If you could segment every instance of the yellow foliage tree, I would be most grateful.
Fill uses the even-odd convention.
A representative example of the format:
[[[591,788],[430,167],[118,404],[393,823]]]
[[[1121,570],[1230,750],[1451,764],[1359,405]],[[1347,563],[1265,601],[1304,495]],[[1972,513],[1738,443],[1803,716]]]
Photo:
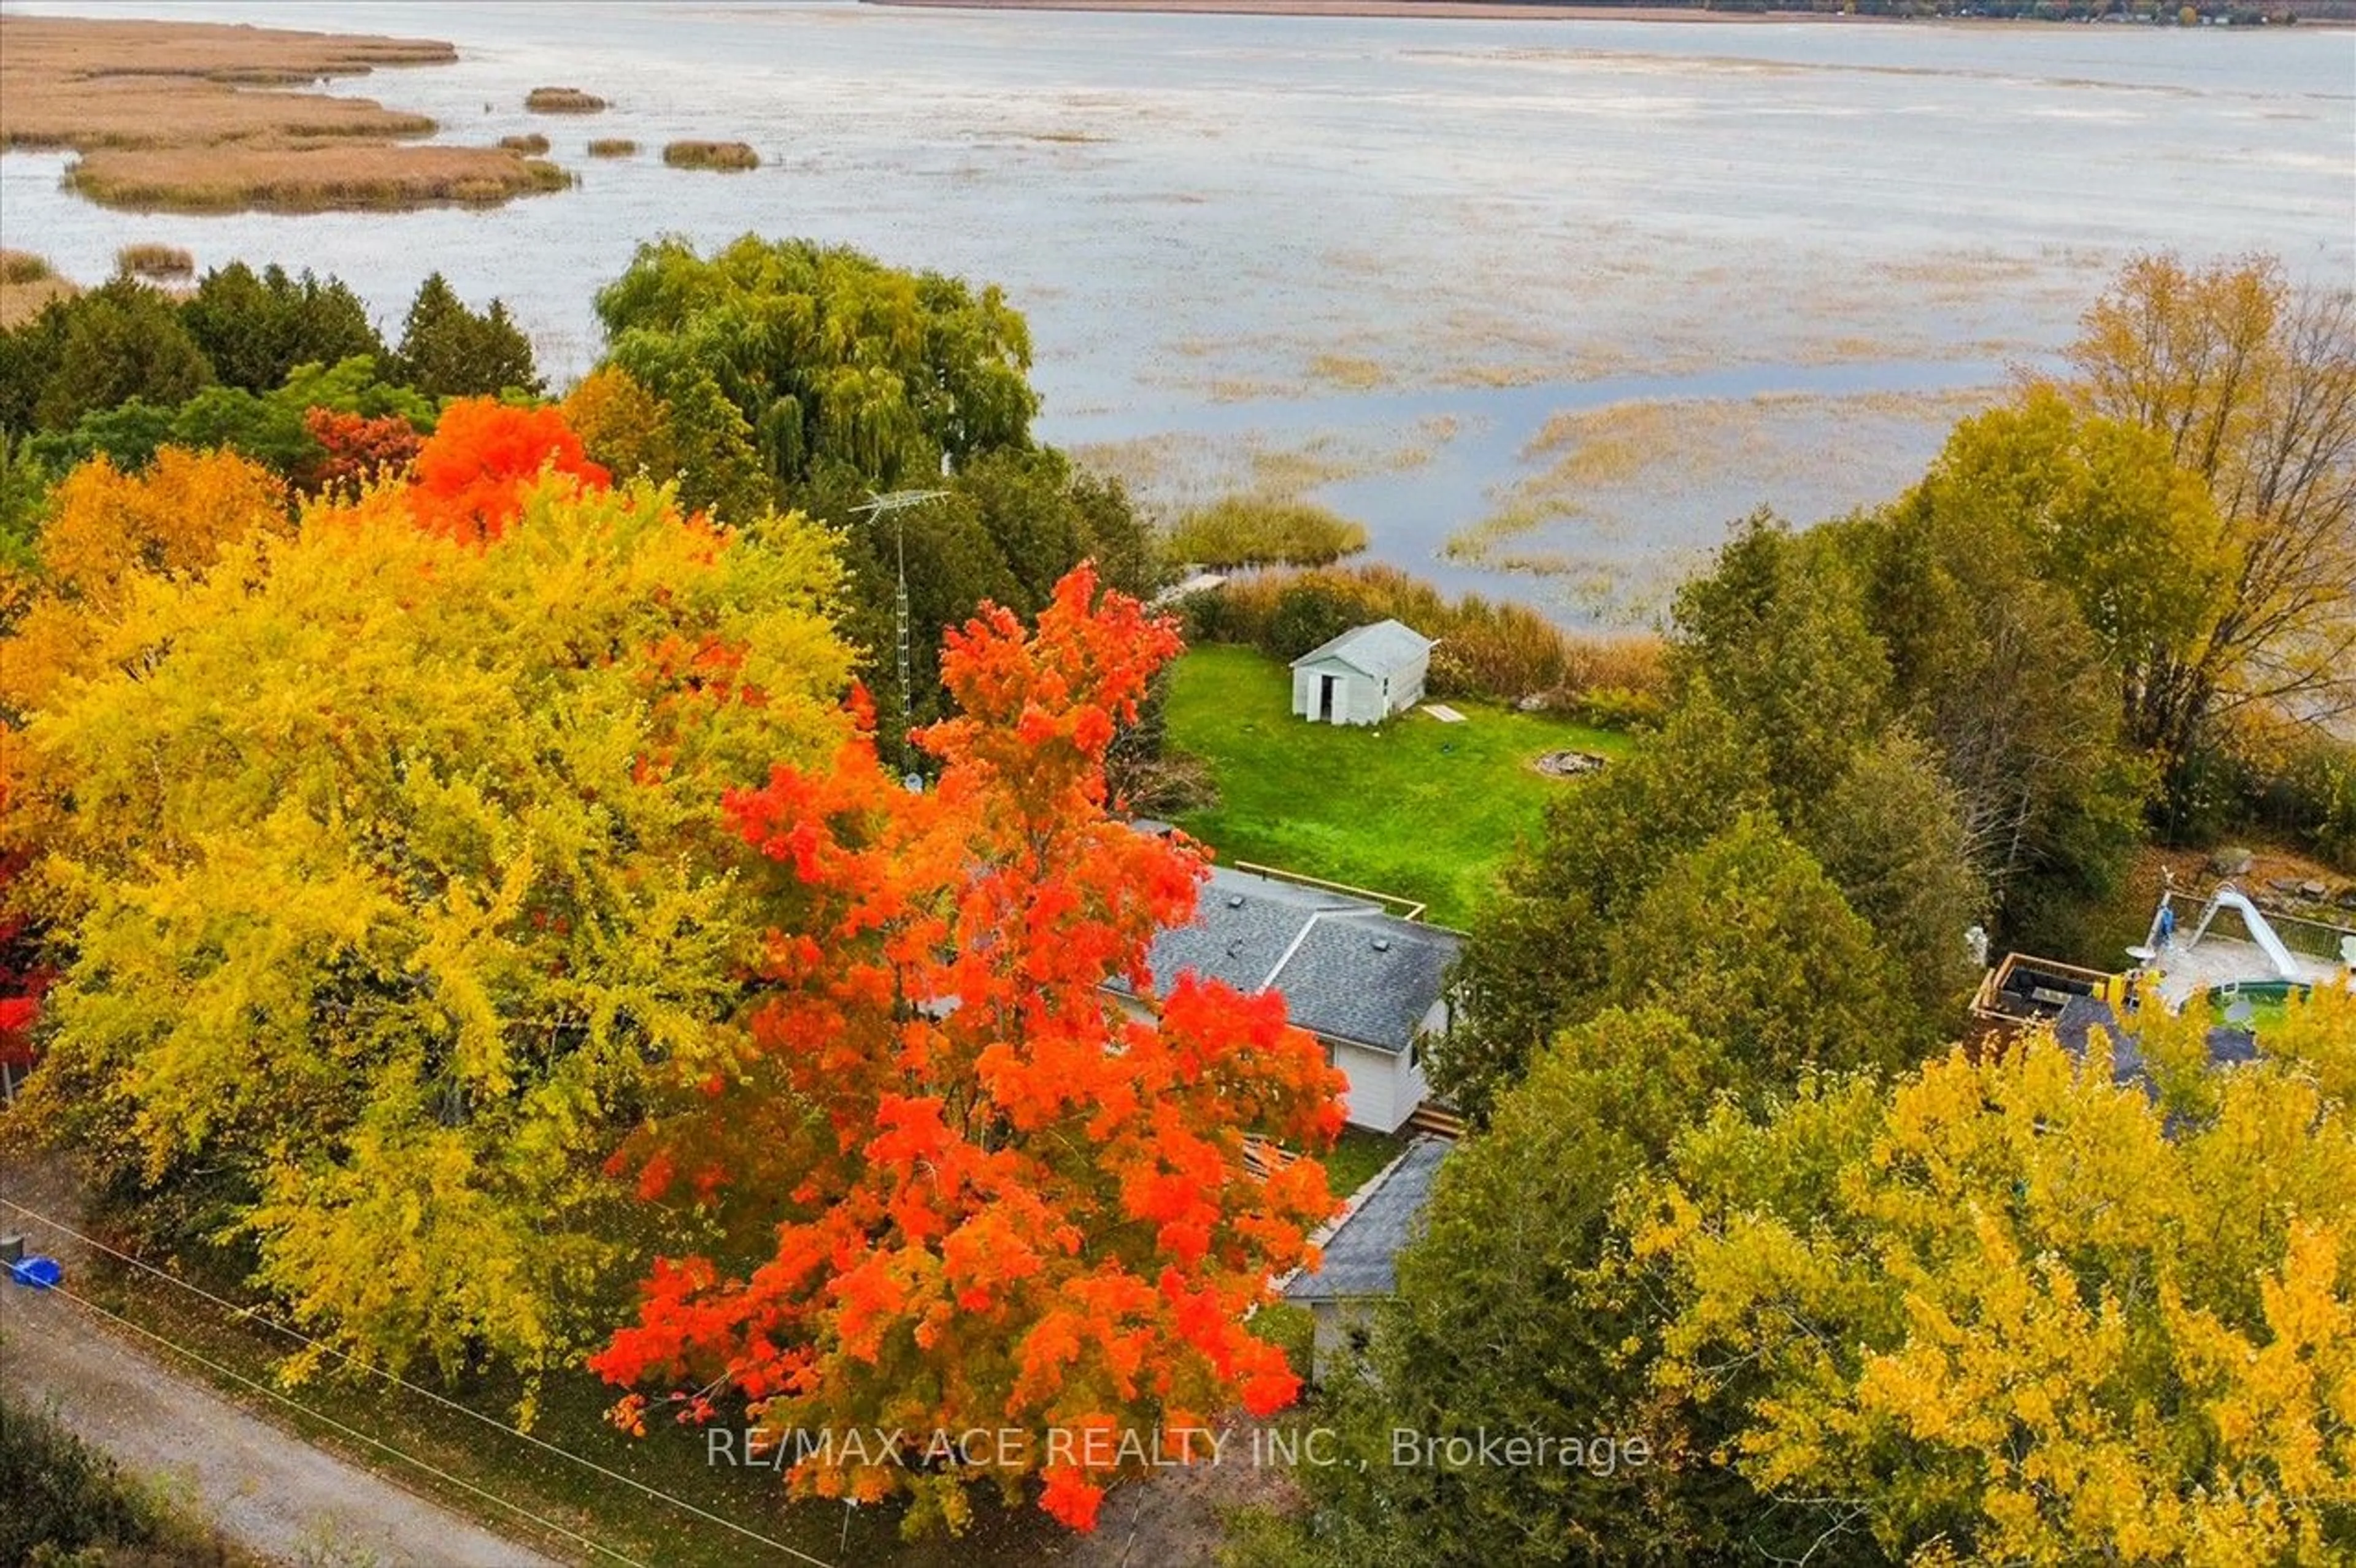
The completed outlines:
[[[145,581],[98,633],[91,679],[67,684],[22,733],[27,784],[48,805],[37,891],[75,955],[55,991],[51,1051],[34,1079],[35,1108],[119,1184],[170,1206],[199,1196],[258,1249],[258,1278],[333,1345],[384,1365],[504,1363],[531,1372],[565,1360],[619,1310],[615,1244],[626,1199],[601,1169],[620,1133],[650,1111],[655,1084],[727,1069],[749,944],[720,823],[722,793],[784,759],[815,764],[838,744],[851,656],[828,619],[840,576],[828,537],[801,519],[769,517],[732,531],[681,518],[669,492],[642,482],[607,493],[551,472],[523,493],[520,517],[490,543],[461,542],[417,528],[402,487],[309,507],[297,534],[248,533],[207,579]]]
[[[2170,755],[2182,755],[2206,720],[2257,704],[2310,718],[2356,709],[2356,293],[2341,283],[2296,287],[2275,259],[2255,256],[2194,268],[2170,253],[2135,258],[2086,315],[2060,391],[2083,412],[2151,432],[2174,464],[2207,486],[2220,524],[2219,549],[2235,566],[2209,616],[2156,673],[2146,726]]]
[[[670,407],[624,369],[609,365],[594,371],[579,383],[560,405],[566,423],[578,434],[588,456],[618,477],[645,476],[661,482],[679,474],[681,458],[672,431]]]
[[[2356,1544],[2356,1120],[2308,1057],[2283,1053],[2211,1079],[2208,1104],[2191,1109],[2116,1080],[2105,1050],[2083,1061],[2041,1035],[1984,1061],[1958,1051],[1884,1091],[1868,1081],[1814,1081],[1763,1126],[1727,1109],[1680,1140],[1667,1171],[1627,1200],[1633,1263],[1654,1269],[1675,1306],[1655,1381],[1667,1394],[1711,1411],[1730,1437],[1720,1456],[1763,1495],[1813,1520],[1826,1557],[1879,1553],[1916,1562],[2214,1563],[2323,1562]],[[2345,997],[2292,1008],[2286,1039],[2347,1058],[2351,1014]]]
[[[38,571],[0,660],[0,706],[24,712],[38,708],[60,677],[85,670],[101,624],[123,612],[137,582],[147,578],[188,579],[207,572],[226,546],[257,531],[284,532],[291,527],[284,485],[266,469],[230,451],[197,453],[166,446],[147,470],[133,475],[120,472],[102,455],[78,467],[57,486],[37,543]]]

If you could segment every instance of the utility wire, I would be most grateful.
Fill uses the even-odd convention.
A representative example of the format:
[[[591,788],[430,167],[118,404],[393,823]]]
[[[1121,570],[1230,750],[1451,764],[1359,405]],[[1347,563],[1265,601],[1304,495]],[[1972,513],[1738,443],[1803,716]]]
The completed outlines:
[[[325,1415],[262,1383],[112,1311],[91,1299],[57,1285],[47,1287],[49,1291],[175,1351],[180,1355],[328,1426],[346,1436],[387,1453],[448,1484],[458,1487],[511,1511],[552,1533],[578,1542],[633,1568],[650,1568],[648,1564],[463,1479],[393,1445]]]
[[[252,1320],[321,1353],[334,1357],[438,1404],[761,1544],[814,1568],[835,1568],[832,1564],[541,1438],[305,1335],[265,1316],[260,1309],[229,1300],[14,1200],[0,1198],[1,1205],[141,1271],[201,1297],[238,1317]]]

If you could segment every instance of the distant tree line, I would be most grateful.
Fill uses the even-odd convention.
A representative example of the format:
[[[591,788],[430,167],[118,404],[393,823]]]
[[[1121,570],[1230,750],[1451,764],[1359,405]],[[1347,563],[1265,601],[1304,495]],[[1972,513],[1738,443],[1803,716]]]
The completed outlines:
[[[1149,593],[1165,571],[1153,532],[1120,486],[1033,440],[1028,325],[996,288],[894,270],[845,248],[746,237],[705,257],[676,240],[648,244],[597,298],[609,353],[563,403],[594,459],[620,475],[677,481],[684,504],[730,521],[797,509],[840,530],[849,571],[847,630],[864,649],[887,746],[913,763],[904,735],[937,713],[939,635],[985,600],[1035,613],[1062,573],[1091,557],[1109,587]],[[55,302],[0,340],[0,560],[28,564],[41,495],[73,464],[102,455],[125,474],[143,470],[165,446],[238,451],[308,492],[406,461],[447,400],[488,395],[530,402],[546,394],[529,340],[498,301],[470,308],[437,272],[423,283],[390,343],[344,282],[236,263],[208,273],[185,299],[128,278]],[[905,572],[910,631],[908,709],[896,677],[899,588]],[[874,494],[897,489],[939,492],[917,507],[882,516],[862,508]]]

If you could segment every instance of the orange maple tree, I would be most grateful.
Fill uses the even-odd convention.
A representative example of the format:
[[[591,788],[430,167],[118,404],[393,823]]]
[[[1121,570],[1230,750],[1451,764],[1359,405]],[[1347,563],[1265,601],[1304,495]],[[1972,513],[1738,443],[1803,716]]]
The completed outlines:
[[[1321,1164],[1306,1157],[1263,1177],[1246,1166],[1247,1133],[1323,1151],[1341,1130],[1340,1076],[1276,998],[1185,977],[1157,997],[1145,957],[1157,931],[1191,919],[1205,862],[1196,847],[1137,832],[1109,812],[1102,762],[1117,721],[1132,720],[1149,676],[1182,646],[1172,624],[1098,584],[1085,563],[1059,584],[1033,635],[994,606],[948,637],[943,676],[961,711],[916,737],[945,765],[936,785],[914,793],[881,765],[865,703],[855,735],[826,772],[776,768],[766,786],[728,796],[729,817],[759,858],[760,895],[773,909],[744,1059],[644,1129],[616,1167],[636,1170],[642,1197],[691,1202],[736,1250],[658,1261],[638,1313],[591,1365],[617,1385],[667,1384],[680,1421],[711,1420],[741,1397],[752,1420],[789,1445],[792,1434],[907,1433],[904,1453],[803,1440],[778,1461],[797,1494],[870,1499],[909,1493],[913,1525],[965,1523],[967,1482],[993,1478],[1011,1500],[1036,1476],[1043,1507],[1070,1527],[1091,1528],[1105,1486],[1161,1434],[1198,1430],[1238,1403],[1266,1414],[1298,1394],[1286,1356],[1245,1326],[1275,1275],[1308,1258],[1307,1232],[1334,1209]],[[649,1400],[634,1393],[615,1408],[618,1424],[642,1432]],[[1104,988],[1118,976],[1147,1002],[1130,1008]],[[990,1433],[986,1453],[931,1437]]]
[[[485,397],[454,401],[444,410],[434,433],[414,454],[408,507],[421,528],[463,541],[496,539],[521,513],[523,491],[546,469],[575,476],[588,488],[606,488],[611,479],[606,470],[585,458],[581,442],[556,407],[518,408]]]

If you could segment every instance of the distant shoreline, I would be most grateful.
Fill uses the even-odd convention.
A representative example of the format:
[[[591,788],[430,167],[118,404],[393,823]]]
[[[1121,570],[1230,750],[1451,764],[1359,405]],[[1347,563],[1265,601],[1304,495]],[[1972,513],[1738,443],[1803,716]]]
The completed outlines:
[[[1864,25],[1967,23],[1983,27],[2079,26],[2081,22],[2015,17],[1901,16],[1801,10],[1744,11],[1706,9],[1697,5],[1483,3],[1479,0],[860,0],[862,4],[905,8],[1398,19],[1616,21],[1651,23],[1776,23]],[[2356,28],[2356,19],[2304,16],[2297,17],[2300,28]],[[2235,33],[2281,28],[2233,27]]]
[[[1775,22],[1883,24],[1910,18],[1804,11],[1771,12],[1708,10],[1694,6],[1579,5],[1575,4],[1483,4],[1469,0],[862,0],[866,4],[913,8],[1266,16],[1357,18],[1758,23]]]

